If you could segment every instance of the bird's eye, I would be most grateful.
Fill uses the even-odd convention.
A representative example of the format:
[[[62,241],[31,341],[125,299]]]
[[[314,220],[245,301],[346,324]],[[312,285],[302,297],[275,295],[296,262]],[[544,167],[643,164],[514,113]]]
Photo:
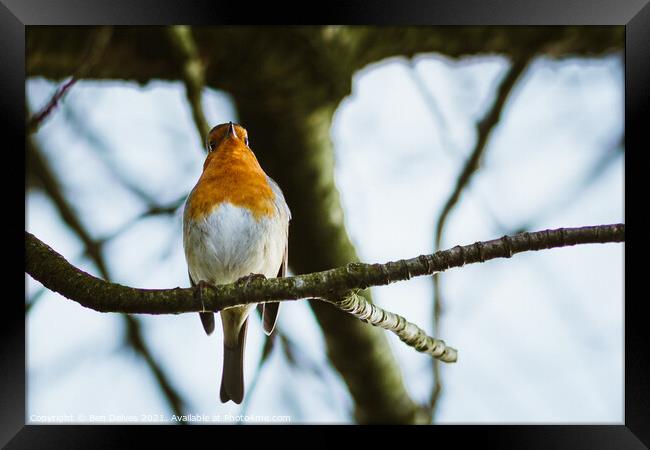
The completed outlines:
[[[213,151],[216,145],[216,142],[214,140],[210,140],[208,143],[208,149],[209,151]]]
[[[249,145],[249,141],[248,137],[245,137],[244,139],[245,145],[249,146],[247,145]]]

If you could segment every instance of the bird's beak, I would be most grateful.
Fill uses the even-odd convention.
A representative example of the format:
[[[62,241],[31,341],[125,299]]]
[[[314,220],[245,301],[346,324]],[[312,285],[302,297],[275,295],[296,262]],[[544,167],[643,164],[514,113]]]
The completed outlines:
[[[238,137],[233,123],[231,122],[229,122],[229,126],[227,134],[227,136],[232,136],[236,138]]]

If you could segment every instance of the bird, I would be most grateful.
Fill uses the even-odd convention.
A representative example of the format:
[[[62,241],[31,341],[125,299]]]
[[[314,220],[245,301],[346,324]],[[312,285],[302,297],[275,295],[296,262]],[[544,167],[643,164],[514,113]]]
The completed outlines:
[[[217,125],[210,130],[206,140],[207,154],[200,177],[185,201],[183,216],[183,245],[191,286],[203,283],[224,284],[242,281],[246,283],[256,277],[286,277],[288,254],[288,236],[291,213],[282,191],[276,182],[265,173],[250,147],[247,130],[239,124],[230,122]],[[223,365],[219,399],[224,403],[230,400],[240,405],[244,396],[243,362],[249,314],[256,304],[223,308],[220,312],[223,331]],[[280,302],[262,303],[262,318],[264,332],[269,335],[274,331],[279,311]],[[215,314],[211,312],[199,312],[204,331],[210,336],[215,327]]]

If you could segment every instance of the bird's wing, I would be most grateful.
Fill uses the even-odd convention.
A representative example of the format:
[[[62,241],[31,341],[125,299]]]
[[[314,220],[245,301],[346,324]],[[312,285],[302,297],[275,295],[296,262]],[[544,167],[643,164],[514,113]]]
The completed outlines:
[[[279,312],[280,302],[273,303],[264,303],[263,308],[263,327],[266,334],[270,335],[274,330],[278,315]],[[286,277],[288,254],[288,242],[285,248],[284,258],[279,270],[277,277]]]
[[[287,222],[291,219],[291,213],[289,208],[286,202],[282,191],[276,182],[272,178],[267,175],[267,180],[270,186],[276,197],[275,202],[277,208],[282,216],[286,218]]]
[[[283,260],[279,269],[277,277],[285,277],[287,272],[288,256],[288,232],[289,222],[291,218],[291,212],[284,198],[284,196],[278,184],[271,178],[267,176],[268,181],[276,197],[275,202],[278,211],[285,222],[286,232],[286,240],[284,256]],[[267,335],[271,334],[276,324],[279,311],[280,303],[276,302],[277,303],[265,303],[263,306],[263,326],[264,330]]]
[[[215,327],[215,322],[214,313],[210,312],[200,312],[199,314],[204,329],[207,335],[210,335],[214,331]],[[188,269],[188,276],[192,287],[196,287],[196,284],[192,278]]]

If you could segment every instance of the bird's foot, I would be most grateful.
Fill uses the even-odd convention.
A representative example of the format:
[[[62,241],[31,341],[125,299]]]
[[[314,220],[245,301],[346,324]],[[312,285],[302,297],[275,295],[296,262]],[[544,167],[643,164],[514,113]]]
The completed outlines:
[[[213,285],[203,280],[200,280],[195,286],[196,290],[196,294],[202,305],[202,312],[206,312],[203,300],[204,296],[204,292],[206,288],[210,287],[214,287]]]
[[[267,278],[262,274],[260,274],[250,273],[250,274],[242,277],[237,280],[236,283],[237,284],[246,288],[248,287],[251,281],[256,280],[263,280]]]

